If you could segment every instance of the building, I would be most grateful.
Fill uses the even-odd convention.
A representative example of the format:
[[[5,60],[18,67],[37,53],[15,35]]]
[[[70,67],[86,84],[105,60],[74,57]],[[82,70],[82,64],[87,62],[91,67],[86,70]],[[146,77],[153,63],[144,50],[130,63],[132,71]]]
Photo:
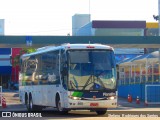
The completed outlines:
[[[11,83],[18,83],[19,70],[19,66],[12,66],[12,62],[14,62],[10,59],[13,58],[20,53],[21,48],[0,48],[0,86],[2,86],[4,88],[10,88]]]
[[[93,20],[93,21],[85,25],[78,30],[77,35],[78,36],[88,36],[86,35],[93,36],[144,36],[144,30],[146,26],[146,22],[144,21],[112,21],[104,20],[106,21],[97,20]]]
[[[9,84],[8,84],[11,80],[12,66],[10,60],[11,52],[11,48],[0,48],[0,86],[3,86],[3,88],[8,88],[9,86]]]
[[[0,86],[2,86],[4,88],[9,88],[11,87],[11,83],[18,83],[19,67],[20,66],[12,66],[12,62],[14,61],[11,61],[11,57],[13,58],[18,54],[20,53],[21,48],[0,48]],[[4,30],[4,25],[5,27],[4,22],[5,20],[4,19],[0,19],[0,36],[4,36],[5,35]]]
[[[158,0],[158,15],[160,19],[160,1],[160,0]],[[158,20],[159,26],[160,26],[160,20],[159,18]],[[160,27],[159,28],[159,36],[160,34]]]
[[[88,14],[74,14],[76,15],[72,16],[72,35],[74,36],[78,36],[78,33],[77,33],[79,29],[90,22],[90,15]]]
[[[158,22],[148,22],[147,21],[146,26],[145,36],[159,36],[159,27]],[[145,53],[150,53],[158,50],[158,48],[147,48],[149,49],[145,49]]]
[[[0,35],[4,35],[4,19],[0,19]]]
[[[72,26],[73,33],[71,34],[74,36],[143,36],[145,35],[146,21],[125,21],[119,20],[115,21],[107,20],[103,21],[101,20],[97,20],[89,21],[85,20],[85,22],[83,22],[83,14],[76,14],[76,18],[79,20],[75,22],[73,21],[72,21],[73,23],[77,24],[78,27],[75,30],[75,26],[77,25]],[[144,54],[144,48],[129,48],[123,49],[125,48],[115,48],[116,60],[118,62],[126,58],[130,58],[134,57],[138,55]],[[91,15],[85,15],[89,17]],[[71,17],[74,18],[75,16]],[[84,24],[83,24],[80,23],[84,23]]]
[[[12,67],[10,60],[11,53],[11,49],[9,48],[0,48],[0,86],[3,86],[4,88],[8,88],[8,84],[11,80],[11,75],[10,77],[12,70],[11,71]],[[3,36],[4,34],[4,19],[0,19],[0,35]]]

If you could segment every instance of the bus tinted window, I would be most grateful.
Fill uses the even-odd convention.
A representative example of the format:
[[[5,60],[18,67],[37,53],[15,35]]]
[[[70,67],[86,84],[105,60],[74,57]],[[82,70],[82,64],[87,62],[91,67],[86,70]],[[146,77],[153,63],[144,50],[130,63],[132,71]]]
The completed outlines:
[[[39,76],[40,84],[58,84],[60,83],[59,70],[59,51],[55,51],[53,52],[49,52],[45,54],[42,54],[41,61],[42,59],[42,70],[39,71]]]
[[[22,85],[35,85],[42,84],[40,85],[53,84],[58,84],[60,83],[59,68],[59,51],[55,51],[53,52],[49,52],[47,53],[34,56],[31,56],[24,60],[23,61],[23,68],[22,72],[24,73],[23,76],[24,74],[22,81]]]

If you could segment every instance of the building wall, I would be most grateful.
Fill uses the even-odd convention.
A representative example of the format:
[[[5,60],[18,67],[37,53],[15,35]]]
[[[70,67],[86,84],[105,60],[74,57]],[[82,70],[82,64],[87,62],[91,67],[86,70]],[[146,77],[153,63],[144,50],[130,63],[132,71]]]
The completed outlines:
[[[4,19],[0,19],[0,35],[4,35]]]
[[[92,29],[92,23],[91,22],[86,25],[82,27],[78,30],[77,31],[77,35],[84,36],[93,36],[93,33],[91,27]]]
[[[72,16],[72,36],[76,36],[77,35],[77,31],[82,27],[89,23],[90,21],[90,15],[88,14],[74,14],[76,15]]]
[[[129,28],[95,28],[95,30],[94,35],[97,36],[143,36],[144,34],[144,29]]]
[[[12,68],[10,60],[11,52],[11,48],[0,48],[0,86],[2,86],[4,88],[8,88],[10,80],[11,80],[11,72]]]
[[[147,22],[146,25],[146,36],[158,36],[159,34],[159,29],[158,22]]]
[[[97,36],[105,36],[103,35],[108,36],[144,36],[144,29],[146,26],[146,22],[144,21],[92,21],[92,28],[96,30],[95,31],[94,35]]]
[[[159,28],[158,22],[147,22],[146,24],[146,28]]]
[[[159,24],[159,37],[160,35],[160,0],[158,0],[158,9],[159,21],[158,20]]]
[[[0,48],[0,75],[5,75],[3,74],[7,75],[11,74],[11,68],[12,66],[10,60],[11,52],[11,48]]]
[[[146,24],[146,28],[145,35],[148,36],[159,36],[159,26],[158,22],[147,22]],[[158,48],[146,48],[145,51],[146,49],[146,53],[150,53],[158,50]]]
[[[94,29],[94,36],[144,36],[144,31],[146,26],[146,22],[144,21],[92,21],[92,29]],[[115,48],[116,60],[118,62],[127,56],[129,58],[133,56],[140,55],[140,54],[144,54],[144,49],[134,48],[128,48],[130,49],[122,48]],[[120,58],[122,59],[119,59]]]

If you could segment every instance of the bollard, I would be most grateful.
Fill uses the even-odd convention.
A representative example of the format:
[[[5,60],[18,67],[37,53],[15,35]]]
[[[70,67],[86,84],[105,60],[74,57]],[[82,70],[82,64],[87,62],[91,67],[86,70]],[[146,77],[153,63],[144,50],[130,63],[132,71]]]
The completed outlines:
[[[136,104],[140,104],[140,100],[138,95],[137,97],[136,102]]]
[[[128,94],[128,102],[130,102],[131,104],[132,100],[132,96]]]
[[[130,95],[128,93],[128,102],[130,102]]]
[[[130,94],[130,103],[132,103],[132,96]]]
[[[7,106],[6,105],[6,101],[4,97],[2,95],[2,108],[6,108]]]

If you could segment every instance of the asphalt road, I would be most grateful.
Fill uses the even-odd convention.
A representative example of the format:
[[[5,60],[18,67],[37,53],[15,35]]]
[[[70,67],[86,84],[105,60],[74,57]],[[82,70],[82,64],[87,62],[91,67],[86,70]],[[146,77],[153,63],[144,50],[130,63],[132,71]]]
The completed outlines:
[[[65,115],[58,113],[55,109],[51,108],[44,109],[42,112],[38,112],[36,111],[32,113],[36,113],[42,116],[43,119],[81,119],[99,119],[99,118],[103,119],[107,117],[117,118],[118,117],[140,117],[140,115],[144,115],[145,117],[149,117],[149,114],[151,117],[155,117],[160,114],[160,105],[152,105],[146,106],[143,101],[139,104],[135,104],[137,103],[134,101],[132,103],[128,103],[127,100],[128,99],[120,98],[118,100],[118,107],[113,109],[108,109],[108,112],[104,115],[98,116],[95,112],[91,112],[86,110],[76,111],[70,111],[69,114]],[[7,91],[3,93],[3,94],[6,99],[7,105],[7,107],[5,108],[0,107],[0,111],[7,112],[17,112],[23,114],[27,112],[25,105],[23,105],[19,102],[19,98],[18,91]],[[131,116],[128,116],[126,115],[130,115]],[[124,115],[125,115],[125,116],[121,116]],[[155,113],[155,116],[154,115]]]

